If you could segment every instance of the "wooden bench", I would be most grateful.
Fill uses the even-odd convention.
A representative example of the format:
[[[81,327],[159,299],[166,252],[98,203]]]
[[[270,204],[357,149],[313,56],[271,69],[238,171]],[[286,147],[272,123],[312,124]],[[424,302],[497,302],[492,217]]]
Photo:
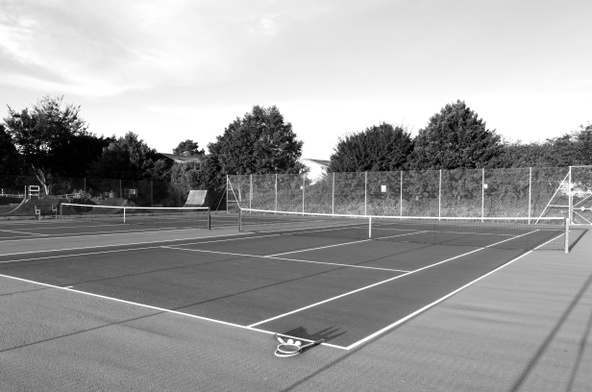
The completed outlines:
[[[41,221],[42,217],[50,215],[54,218],[57,218],[57,206],[51,205],[47,205],[39,206],[35,205],[35,214],[38,218]]]

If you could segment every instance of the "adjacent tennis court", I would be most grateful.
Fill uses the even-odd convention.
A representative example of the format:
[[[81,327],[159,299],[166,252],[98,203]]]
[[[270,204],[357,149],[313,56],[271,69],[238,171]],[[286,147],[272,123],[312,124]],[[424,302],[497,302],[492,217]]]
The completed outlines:
[[[221,339],[227,339],[232,330],[247,332],[252,340],[275,334],[308,342],[323,340],[321,346],[327,350],[350,351],[368,344],[537,248],[556,249],[540,251],[564,258],[565,222],[547,222],[536,225],[513,222],[503,227],[497,222],[414,222],[375,221],[372,227],[367,221],[343,222],[331,217],[330,221],[310,226],[311,217],[257,213],[249,210],[246,215],[215,214],[201,220],[212,225],[153,227],[146,221],[109,222],[102,213],[102,219],[85,219],[0,222],[0,274],[2,279],[66,291],[77,295],[173,315],[219,326]],[[6,336],[19,338],[4,341],[2,350],[14,350],[22,346],[22,326],[9,326]],[[584,231],[571,229],[571,247],[579,240]],[[258,347],[261,352],[271,353],[276,346],[270,338],[270,345]]]

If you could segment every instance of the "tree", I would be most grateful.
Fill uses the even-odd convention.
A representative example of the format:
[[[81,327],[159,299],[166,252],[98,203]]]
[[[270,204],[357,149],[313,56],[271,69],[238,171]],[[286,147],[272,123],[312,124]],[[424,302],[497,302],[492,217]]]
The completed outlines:
[[[507,168],[516,167],[550,166],[551,159],[553,152],[553,148],[552,144],[548,142],[542,143],[537,142],[525,144],[518,142],[511,143],[503,143],[503,152],[500,156],[499,163],[499,167]]]
[[[0,123],[0,174],[9,175],[15,175],[20,174],[21,169],[20,164],[20,157],[16,148],[14,145],[10,136],[6,131],[4,125]]]
[[[399,170],[406,167],[408,157],[413,149],[413,142],[410,133],[400,126],[394,127],[390,124],[382,123],[381,125],[369,127],[365,131],[350,135],[340,139],[331,158],[329,170],[333,172],[383,171]]]
[[[584,165],[588,165],[592,164],[592,124],[589,123],[585,128],[582,124],[579,130],[564,135],[556,138],[550,139],[547,142],[551,144],[553,153],[552,158],[556,166]]]
[[[459,100],[455,103],[446,105],[440,112],[431,117],[427,126],[420,130],[415,140],[415,145],[411,160],[413,169],[439,169],[478,168],[489,167],[502,153],[501,139],[494,131],[486,129],[485,122],[462,101]]]
[[[217,142],[207,145],[214,165],[220,168],[220,175],[235,174],[301,173],[305,168],[299,161],[303,143],[297,140],[290,123],[285,123],[283,117],[276,106],[266,108],[254,105],[252,112],[245,114],[243,118],[238,118],[226,128],[223,135],[217,137]]]
[[[68,158],[60,160],[61,166],[58,163],[59,171],[63,176],[73,178],[80,178],[85,177],[86,173],[93,163],[101,156],[103,149],[116,140],[112,137],[97,136],[86,132],[85,133],[71,137],[66,144],[56,150],[56,155]]]
[[[175,163],[171,169],[171,192],[175,197],[176,204],[182,203],[186,198],[190,190],[197,189],[208,190],[208,197],[212,200],[218,200],[224,191],[224,181],[219,174],[219,170],[215,164],[211,156],[206,155],[199,161],[194,161]]]
[[[112,178],[128,180],[159,179],[166,175],[165,173],[168,169],[167,163],[155,150],[151,148],[133,132],[129,132],[124,136],[112,142],[102,150],[102,155],[91,166],[88,172],[88,177],[105,178]]]
[[[113,186],[109,179],[115,179],[133,181],[150,181],[150,191],[139,191],[138,203],[148,205],[154,200],[161,202],[166,202],[166,194],[168,190],[170,181],[170,164],[155,151],[151,148],[133,132],[129,132],[124,136],[114,141],[104,148],[101,156],[93,163],[88,171],[88,177],[95,179],[94,186],[102,191],[106,191],[105,187]],[[135,183],[135,187],[143,184]]]
[[[199,149],[198,143],[192,140],[188,139],[178,144],[179,145],[173,150],[173,154],[177,155],[192,156],[200,156],[205,154],[204,149]]]
[[[63,105],[63,97],[54,98],[47,96],[41,99],[31,110],[27,109],[17,112],[8,106],[9,114],[4,120],[6,128],[23,160],[32,171],[44,188],[46,194],[50,193],[51,186],[57,175],[63,175],[65,161],[70,165],[76,165],[80,163],[70,161],[68,156],[64,155],[68,144],[74,137],[89,135],[86,124],[79,115],[80,107],[71,104]]]
[[[500,166],[505,167],[561,167],[577,165],[592,165],[592,123],[586,126],[581,125],[579,130],[571,132],[555,138],[548,139],[544,142],[540,143],[539,142],[526,144],[516,143],[504,143]]]

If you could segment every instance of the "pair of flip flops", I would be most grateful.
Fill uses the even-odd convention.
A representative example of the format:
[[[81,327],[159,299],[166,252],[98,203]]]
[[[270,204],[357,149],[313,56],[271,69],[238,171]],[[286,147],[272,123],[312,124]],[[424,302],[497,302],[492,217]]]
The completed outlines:
[[[301,353],[305,350],[316,345],[323,343],[325,339],[321,339],[316,341],[308,341],[303,343],[302,341],[296,339],[285,337],[280,336],[279,334],[275,334],[274,337],[279,343],[276,348],[275,355],[282,358],[295,356]]]

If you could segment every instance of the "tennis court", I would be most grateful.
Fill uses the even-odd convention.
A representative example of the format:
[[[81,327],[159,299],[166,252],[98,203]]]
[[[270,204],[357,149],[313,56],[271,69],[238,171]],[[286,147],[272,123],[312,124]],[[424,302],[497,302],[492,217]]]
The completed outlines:
[[[211,227],[152,226],[146,222],[109,222],[105,220],[56,220],[0,222],[0,273],[3,284],[4,316],[24,312],[25,323],[3,323],[4,338],[0,356],[12,355],[36,346],[70,341],[75,336],[96,329],[80,321],[72,324],[60,319],[60,312],[72,318],[72,307],[63,309],[59,298],[68,297],[67,303],[76,303],[76,315],[92,313],[92,320],[102,319],[110,335],[139,322],[152,333],[172,339],[178,334],[182,342],[195,334],[217,342],[214,346],[250,345],[249,351],[257,358],[279,361],[317,361],[347,354],[373,344],[399,327],[434,310],[457,294],[532,254],[542,254],[557,260],[569,258],[561,248],[530,253],[533,249],[563,242],[561,225],[542,230],[522,229],[514,222],[511,228],[501,228],[492,224],[466,227],[437,224],[438,236],[428,235],[435,226],[397,224],[382,239],[368,238],[366,223],[342,227],[324,226],[305,230],[300,227],[303,217],[289,216],[274,217],[254,215],[243,221],[242,232],[238,231],[238,217],[231,214],[213,214]],[[308,342],[324,341],[294,359],[274,359],[274,333]],[[39,291],[51,294],[41,300],[43,310],[38,317],[27,310],[33,300],[40,300]],[[292,230],[269,230],[270,219],[290,226]],[[185,326],[173,331],[161,320],[168,317]],[[570,241],[577,243],[586,232],[574,230]],[[267,229],[255,233],[252,224],[264,223]],[[374,231],[386,230],[385,224],[374,227]],[[234,353],[223,359],[232,363]],[[273,385],[268,390],[284,389]]]

